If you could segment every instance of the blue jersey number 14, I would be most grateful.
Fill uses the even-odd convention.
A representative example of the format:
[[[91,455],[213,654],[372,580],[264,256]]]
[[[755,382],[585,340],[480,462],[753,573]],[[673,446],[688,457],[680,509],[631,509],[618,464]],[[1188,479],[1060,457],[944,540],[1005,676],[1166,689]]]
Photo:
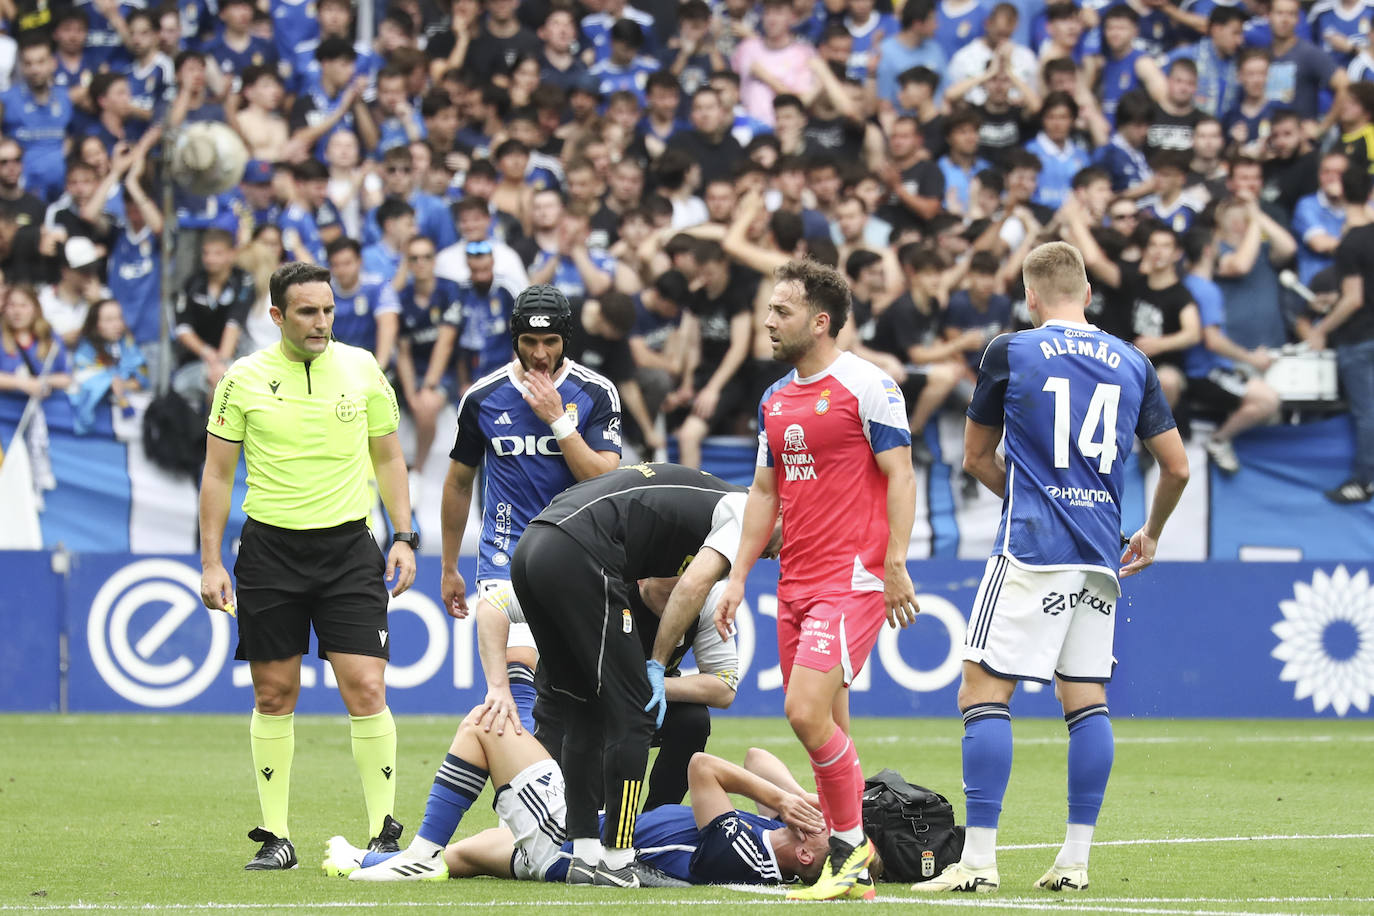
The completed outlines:
[[[1098,472],[1108,475],[1116,459],[1118,450],[1115,436],[1121,385],[1097,383],[1077,438],[1078,449],[1085,459],[1098,458]],[[1042,390],[1054,395],[1054,463],[1056,468],[1068,468],[1071,414],[1070,403],[1070,383],[1068,377],[1051,377],[1046,379]],[[1102,435],[1097,438],[1099,427]]]

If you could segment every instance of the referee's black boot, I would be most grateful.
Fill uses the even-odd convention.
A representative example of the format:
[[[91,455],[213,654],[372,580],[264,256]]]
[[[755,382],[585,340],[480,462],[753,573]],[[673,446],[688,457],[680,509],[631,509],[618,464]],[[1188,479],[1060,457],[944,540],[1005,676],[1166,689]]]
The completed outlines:
[[[367,851],[384,854],[400,852],[399,839],[403,831],[403,825],[395,821],[391,815],[386,815],[382,829],[378,836],[371,839],[368,844]]]
[[[294,847],[289,839],[279,837],[259,826],[248,833],[249,840],[263,844],[255,857],[245,866],[245,870],[287,870],[294,869],[299,865]]]

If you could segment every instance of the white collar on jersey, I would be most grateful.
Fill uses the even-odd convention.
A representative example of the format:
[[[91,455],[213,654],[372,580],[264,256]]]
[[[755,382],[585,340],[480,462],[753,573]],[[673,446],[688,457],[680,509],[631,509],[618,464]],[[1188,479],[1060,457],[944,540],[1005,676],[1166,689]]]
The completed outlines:
[[[512,384],[523,396],[531,393],[517,376],[516,371],[519,362],[517,358],[507,365],[507,375]],[[574,364],[571,359],[564,357],[562,368],[557,376],[551,380],[556,389],[567,376]]]
[[[1090,329],[1096,331],[1101,330],[1094,325],[1088,322],[1079,322],[1060,319],[1048,319],[1041,326],[1049,326]]]
[[[848,351],[841,351],[831,363],[818,372],[810,376],[806,377],[797,376],[794,380],[796,384],[803,385],[807,385],[815,382],[830,374],[835,367],[846,355]]]

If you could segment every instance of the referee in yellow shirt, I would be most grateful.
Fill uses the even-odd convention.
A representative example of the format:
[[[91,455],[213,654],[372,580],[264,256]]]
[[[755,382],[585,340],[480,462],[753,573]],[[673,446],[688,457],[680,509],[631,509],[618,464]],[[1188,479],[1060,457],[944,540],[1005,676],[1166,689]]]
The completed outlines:
[[[397,437],[398,411],[395,395],[371,353],[331,340],[335,306],[328,269],[295,262],[279,268],[270,279],[271,317],[281,330],[281,342],[236,362],[216,387],[207,428],[207,454],[200,496],[202,597],[207,607],[237,613],[239,636],[236,658],[250,662],[255,702],[250,734],[263,825],[248,835],[262,846],[247,870],[291,869],[298,864],[287,826],[289,780],[294,748],[293,713],[299,695],[301,662],[314,627],[320,657],[329,660],[350,718],[353,754],[363,785],[373,850],[396,852],[401,828],[391,817],[395,793],[395,727],[385,699],[384,671],[389,656],[387,583],[396,596],[413,584],[418,536],[411,531],[406,466]],[[241,445],[247,464],[246,520],[235,570],[237,594],[222,561],[222,539]],[[371,503],[367,463],[369,459],[396,535],[385,561],[366,523]]]

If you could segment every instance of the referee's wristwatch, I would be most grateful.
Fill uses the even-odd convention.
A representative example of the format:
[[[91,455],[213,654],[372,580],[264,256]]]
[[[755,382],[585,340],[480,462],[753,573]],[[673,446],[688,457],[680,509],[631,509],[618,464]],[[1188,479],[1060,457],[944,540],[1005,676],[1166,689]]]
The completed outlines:
[[[392,543],[407,543],[412,549],[412,551],[418,553],[420,546],[420,535],[416,532],[394,532],[392,539]]]

